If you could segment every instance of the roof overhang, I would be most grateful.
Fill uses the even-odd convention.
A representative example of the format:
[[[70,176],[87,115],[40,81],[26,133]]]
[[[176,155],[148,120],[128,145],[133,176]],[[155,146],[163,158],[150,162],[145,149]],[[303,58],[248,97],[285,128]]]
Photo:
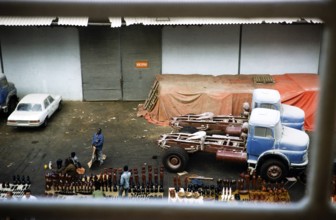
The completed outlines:
[[[160,17],[156,18],[126,17],[124,19],[127,26],[135,24],[152,25],[219,25],[242,24],[283,24],[304,23],[319,24],[324,22],[320,19],[314,18],[206,18],[188,17],[190,18],[182,17]]]
[[[56,20],[56,17],[0,17],[0,25],[9,26],[50,26],[52,23],[55,18]]]
[[[117,28],[122,26],[122,19],[124,19],[126,26],[138,24],[145,25],[215,25],[249,24],[320,24],[324,22],[320,19],[314,18],[211,18],[183,17],[123,17],[108,17],[109,23],[106,25],[110,25],[111,28]],[[0,17],[0,25],[9,26],[48,26],[52,25],[67,26],[90,26],[89,17],[15,17],[9,16],[7,17]],[[93,24],[91,25],[97,25],[97,23]]]
[[[59,17],[58,20],[57,24],[60,25],[77,26],[88,26],[88,24],[89,18],[87,17]]]
[[[111,28],[117,28],[122,26],[122,21],[121,17],[109,17],[109,21],[111,24]]]
[[[9,16],[5,17],[1,16],[0,19],[0,25],[7,26],[49,26],[53,25],[66,26],[81,26],[85,27],[90,25],[89,21],[89,17],[17,17]],[[109,17],[109,25],[113,28],[121,27],[122,23],[122,18],[120,17]]]

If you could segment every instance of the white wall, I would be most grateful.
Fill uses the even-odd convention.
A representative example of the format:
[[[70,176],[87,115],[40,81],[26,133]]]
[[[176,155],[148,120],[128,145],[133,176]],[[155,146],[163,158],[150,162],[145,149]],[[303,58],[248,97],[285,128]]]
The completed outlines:
[[[28,93],[43,92],[53,93],[62,95],[65,100],[82,100],[82,84],[79,41],[77,28],[71,27],[64,28],[40,27],[0,27],[0,35],[4,72],[10,81],[15,83],[20,97]],[[318,73],[322,25],[271,25],[243,25],[242,36],[240,74],[273,74],[296,73]],[[229,25],[215,26],[165,26],[162,30],[162,74],[205,74],[209,75],[238,74],[239,56],[239,25]]]
[[[40,28],[32,27],[12,27],[0,31],[4,71],[8,80],[14,82],[18,90],[19,98],[29,93],[42,93],[61,94],[64,100],[82,100],[82,86],[81,73],[80,56],[78,32],[76,28],[56,28],[44,27]]]
[[[268,25],[243,25],[242,34],[241,74],[273,74],[296,73],[318,73],[318,67],[320,51],[320,45],[322,34],[322,25]]]
[[[164,26],[162,33],[162,74],[205,74],[210,75],[233,74],[237,74],[238,70],[239,35],[239,25],[226,25],[224,26],[178,26],[174,27],[168,26]]]
[[[207,75],[234,74],[273,74],[296,73],[318,73],[320,51],[322,32],[322,25],[285,25],[277,24],[253,25],[243,25],[242,32],[240,70],[238,69],[239,61],[239,25],[207,26],[186,26],[164,27],[162,37],[162,74],[193,74],[195,73]]]

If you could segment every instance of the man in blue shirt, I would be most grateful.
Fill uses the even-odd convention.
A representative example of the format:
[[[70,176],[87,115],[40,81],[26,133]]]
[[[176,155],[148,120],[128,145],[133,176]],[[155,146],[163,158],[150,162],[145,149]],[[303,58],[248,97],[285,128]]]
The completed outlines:
[[[93,134],[92,143],[92,147],[96,148],[95,149],[95,154],[92,159],[92,162],[96,157],[100,164],[101,166],[103,163],[103,155],[102,151],[104,142],[104,137],[102,133],[102,129],[100,127],[94,135]]]
[[[131,174],[128,170],[128,166],[126,164],[123,169],[124,171],[121,176],[120,179],[120,186],[119,191],[119,195],[121,198],[123,193],[125,190],[125,197],[128,198],[129,184],[129,182]]]

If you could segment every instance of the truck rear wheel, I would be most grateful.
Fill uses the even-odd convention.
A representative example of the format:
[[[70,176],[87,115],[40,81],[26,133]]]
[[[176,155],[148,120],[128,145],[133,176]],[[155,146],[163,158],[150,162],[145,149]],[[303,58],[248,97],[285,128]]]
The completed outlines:
[[[283,162],[280,161],[275,159],[269,159],[263,163],[260,169],[260,174],[262,178],[268,181],[273,182],[279,182],[287,176],[288,171],[286,167]]]
[[[166,169],[172,172],[179,172],[184,170],[185,169],[189,159],[189,155],[188,154],[183,148],[177,147],[172,147],[164,151],[162,158],[162,162]]]

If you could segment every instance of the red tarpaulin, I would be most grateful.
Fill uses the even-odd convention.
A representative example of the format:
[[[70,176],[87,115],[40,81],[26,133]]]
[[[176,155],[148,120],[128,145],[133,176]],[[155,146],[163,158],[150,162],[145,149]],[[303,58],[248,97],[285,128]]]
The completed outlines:
[[[242,104],[247,101],[251,103],[253,89],[258,88],[267,88],[279,90],[283,103],[299,107],[305,111],[305,130],[312,131],[314,127],[314,120],[317,103],[318,81],[318,74],[294,74],[272,75],[275,84],[255,84],[253,79],[255,75],[222,75],[218,76],[202,75],[183,75],[167,74],[163,75],[157,75],[157,79],[159,83],[158,92],[158,99],[154,107],[150,112],[139,110],[139,113],[145,117],[149,122],[161,125],[168,125],[169,119],[174,116],[178,116],[191,113],[198,114],[205,112],[212,112],[216,115],[228,115],[226,114],[239,115],[242,111]]]

